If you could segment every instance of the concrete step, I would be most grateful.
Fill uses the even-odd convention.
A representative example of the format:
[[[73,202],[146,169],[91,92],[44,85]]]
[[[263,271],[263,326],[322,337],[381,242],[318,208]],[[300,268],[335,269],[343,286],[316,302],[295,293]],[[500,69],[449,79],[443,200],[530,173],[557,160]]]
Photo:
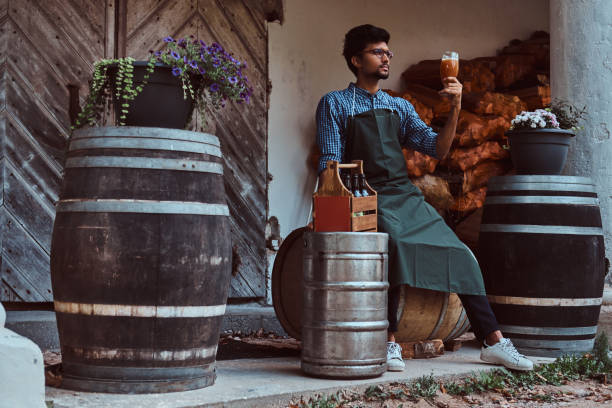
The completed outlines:
[[[286,407],[290,401],[298,399],[302,396],[308,398],[317,394],[330,394],[345,389],[364,391],[368,387],[372,385],[409,381],[432,373],[437,377],[447,377],[470,374],[474,371],[496,368],[479,360],[480,349],[475,341],[464,344],[460,350],[447,353],[437,358],[406,361],[406,370],[402,372],[387,372],[379,378],[360,380],[332,380],[309,377],[302,374],[300,370],[300,359],[295,357],[233,360],[220,361],[216,363],[218,376],[215,384],[209,387],[197,390],[164,394],[152,394],[130,395],[77,392],[47,387],[46,399],[54,402],[54,408],[100,408],[105,407],[122,408],[145,407],[150,408],[223,407],[233,408]],[[550,362],[554,359],[540,358],[531,358],[537,363]]]
[[[43,350],[55,350],[60,348],[56,322],[55,312],[51,311],[7,311],[6,328],[32,340]],[[273,307],[252,303],[237,305],[227,305],[221,331],[229,331],[246,333],[255,332],[260,329],[281,335],[286,335],[275,314]]]

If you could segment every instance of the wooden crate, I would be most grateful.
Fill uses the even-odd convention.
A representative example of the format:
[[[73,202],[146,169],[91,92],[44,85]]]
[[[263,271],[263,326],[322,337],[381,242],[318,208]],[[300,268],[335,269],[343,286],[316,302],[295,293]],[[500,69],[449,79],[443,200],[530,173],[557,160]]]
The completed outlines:
[[[349,164],[340,164],[336,161],[327,161],[327,167],[321,174],[319,188],[313,195],[314,221],[314,230],[320,232],[343,231],[377,231],[377,193],[366,182],[365,187],[370,195],[366,197],[355,197],[342,183],[339,172],[341,168],[350,169],[352,174],[363,174],[363,161],[356,160]]]

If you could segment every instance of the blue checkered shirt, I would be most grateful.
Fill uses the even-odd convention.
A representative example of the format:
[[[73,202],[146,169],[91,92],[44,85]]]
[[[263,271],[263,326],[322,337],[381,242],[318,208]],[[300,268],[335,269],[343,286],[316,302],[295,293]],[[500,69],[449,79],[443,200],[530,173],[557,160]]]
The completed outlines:
[[[325,168],[327,160],[334,160],[342,162],[346,140],[345,130],[348,118],[352,113],[353,99],[353,91],[355,90],[354,116],[376,108],[389,108],[397,111],[400,117],[400,131],[398,136],[401,147],[408,147],[433,157],[436,157],[437,134],[421,120],[411,103],[401,97],[393,97],[380,89],[374,96],[362,88],[356,87],[354,83],[350,83],[347,89],[330,92],[323,96],[318,105],[316,114],[317,130],[317,144],[321,153],[318,169],[319,173]]]

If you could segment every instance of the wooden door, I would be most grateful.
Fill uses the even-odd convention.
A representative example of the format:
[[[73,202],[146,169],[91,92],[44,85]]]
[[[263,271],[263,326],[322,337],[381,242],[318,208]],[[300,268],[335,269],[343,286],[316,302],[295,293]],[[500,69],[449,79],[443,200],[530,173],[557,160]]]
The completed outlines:
[[[69,94],[67,86],[72,85],[85,89],[95,60],[104,57],[107,7],[105,1],[75,0],[1,0],[0,7],[1,42],[0,47],[0,293],[0,301],[43,302],[52,300],[49,267],[51,234],[62,173],[63,158],[69,132]]]
[[[233,276],[229,297],[265,297],[266,255],[264,233],[267,211],[267,91],[267,37],[266,18],[261,1],[250,0],[190,0],[174,1],[152,0],[127,0],[120,10],[118,45],[122,54],[139,59],[147,59],[150,50],[157,50],[164,47],[162,39],[169,35],[176,39],[193,35],[209,44],[215,40],[242,61],[246,60],[248,68],[246,74],[255,90],[250,105],[228,104],[225,109],[218,111],[207,111],[211,125],[206,131],[216,134],[220,140],[225,163],[224,170],[225,188],[231,215],[231,236],[233,247]],[[200,120],[196,118],[191,128],[199,128]]]
[[[52,301],[49,267],[51,234],[62,174],[63,159],[69,133],[69,85],[80,89],[82,99],[86,95],[94,61],[124,55],[145,59],[149,50],[162,48],[161,39],[168,35],[179,37],[193,34],[207,42],[216,40],[250,66],[247,72],[255,92],[247,110],[230,104],[222,111],[208,113],[212,119],[211,132],[220,138],[225,159],[225,184],[231,216],[234,255],[231,297],[261,297],[265,295],[266,256],[264,238],[264,229],[267,212],[267,166],[266,162],[267,106],[267,32],[263,2],[252,0],[70,0],[0,0],[0,183],[0,301],[45,302]]]

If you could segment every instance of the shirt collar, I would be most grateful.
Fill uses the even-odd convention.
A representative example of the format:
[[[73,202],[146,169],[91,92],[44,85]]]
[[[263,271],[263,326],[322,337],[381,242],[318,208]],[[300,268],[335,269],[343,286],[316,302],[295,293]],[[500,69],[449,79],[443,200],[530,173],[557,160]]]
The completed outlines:
[[[372,97],[372,96],[378,99],[382,98],[382,93],[383,93],[382,89],[379,89],[376,94],[372,95],[369,91],[366,90],[356,86],[354,82],[350,82],[348,88],[347,88],[351,93],[353,92],[353,88],[355,89],[357,94],[361,94],[363,96]]]

